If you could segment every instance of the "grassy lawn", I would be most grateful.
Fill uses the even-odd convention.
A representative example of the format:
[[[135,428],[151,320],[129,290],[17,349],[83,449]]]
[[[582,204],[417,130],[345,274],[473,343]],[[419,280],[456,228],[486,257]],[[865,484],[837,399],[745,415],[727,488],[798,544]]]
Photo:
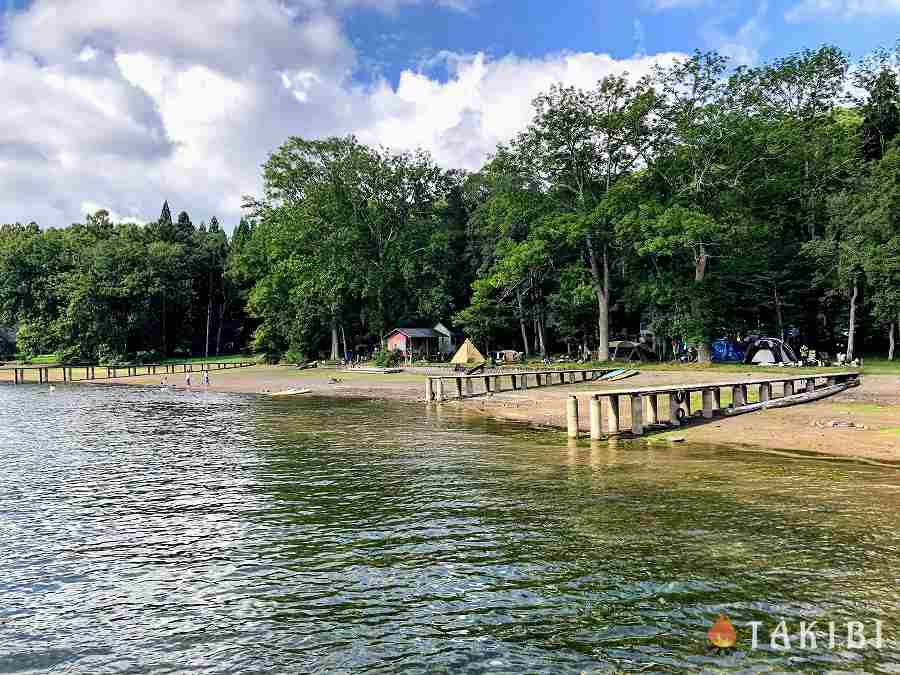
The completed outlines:
[[[256,356],[248,354],[239,354],[235,355],[230,355],[210,356],[207,360],[202,357],[174,357],[161,360],[160,364],[177,363],[202,363],[206,360],[212,363],[250,362],[255,361]]]
[[[585,368],[600,369],[634,369],[647,371],[708,373],[739,373],[743,374],[750,373],[777,376],[787,373],[818,373],[841,372],[855,369],[848,367],[824,367],[784,368],[776,366],[763,366],[733,363],[714,363],[708,364],[667,362],[657,363],[600,362],[595,361],[584,364],[571,362],[553,363],[548,368],[555,369],[581,369]],[[533,360],[526,364],[526,368],[541,369],[546,368],[540,360]],[[518,364],[514,367],[523,367]]]
[[[232,355],[210,356],[208,362],[248,362],[256,360],[253,355],[243,354]],[[56,354],[46,354],[31,358],[28,365],[54,365],[58,363],[58,359]],[[175,357],[164,359],[158,362],[160,364],[201,363],[205,361],[201,355],[200,357]],[[16,359],[20,359],[19,355]]]
[[[885,374],[900,375],[900,360],[888,361],[886,357],[877,357],[869,358],[867,357],[863,359],[864,366],[862,370],[863,373],[876,374]]]

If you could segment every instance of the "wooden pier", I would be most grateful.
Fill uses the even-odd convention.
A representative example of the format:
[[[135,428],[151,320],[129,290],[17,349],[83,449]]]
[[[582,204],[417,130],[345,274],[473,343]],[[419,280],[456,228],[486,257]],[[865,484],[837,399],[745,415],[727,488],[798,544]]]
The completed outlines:
[[[859,384],[859,372],[847,372],[772,377],[758,379],[650,387],[613,389],[588,393],[590,438],[594,440],[619,433],[627,429],[635,436],[643,435],[646,429],[655,427],[666,428],[680,427],[693,419],[711,419],[717,416],[731,416],[768,408],[799,404],[832,395]],[[579,437],[579,399],[574,395],[567,400],[566,416],[568,437],[575,438]],[[723,389],[730,390],[733,404],[724,408],[721,402]],[[758,403],[749,403],[748,390],[758,387]],[[699,408],[692,411],[692,395],[699,395]],[[625,402],[629,410],[630,423],[624,419]],[[667,411],[665,419],[659,413]]]
[[[599,369],[590,369],[575,368],[570,369],[499,371],[487,372],[474,375],[457,374],[434,376],[428,376],[425,387],[425,402],[468,398],[502,391],[525,390],[533,387],[573,384],[591,381],[614,370],[613,368]],[[509,388],[501,388],[505,381],[509,383]]]
[[[75,366],[53,365],[1,367],[0,373],[13,373],[12,383],[16,384],[60,382],[84,382],[161,374],[171,374],[241,368],[256,365],[256,362],[209,362],[205,364],[199,363],[155,364],[112,366],[84,365]],[[51,371],[61,371],[61,376],[51,378]],[[26,380],[26,373],[30,376]]]

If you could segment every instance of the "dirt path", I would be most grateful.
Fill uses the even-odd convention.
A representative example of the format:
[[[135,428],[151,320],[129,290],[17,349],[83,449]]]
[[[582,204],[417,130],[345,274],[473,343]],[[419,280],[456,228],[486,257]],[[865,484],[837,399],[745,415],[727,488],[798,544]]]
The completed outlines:
[[[861,386],[818,402],[715,420],[646,435],[649,442],[666,442],[677,438],[703,443],[756,446],[771,449],[800,450],[836,455],[900,461],[900,375],[863,375]],[[371,398],[414,402],[423,400],[425,375],[411,373],[383,374],[345,372],[328,369],[299,370],[283,366],[258,366],[242,369],[211,371],[211,390],[218,391],[264,394],[291,388],[309,388],[312,395],[348,398]],[[565,424],[565,400],[573,393],[581,398],[582,428],[587,429],[587,393],[623,387],[624,381],[605,385],[588,383],[500,393],[461,401],[448,401],[440,405],[476,411],[495,417],[541,426],[563,428]],[[673,371],[645,370],[627,381],[628,387],[659,386],[676,383],[698,383],[736,379],[751,380],[782,373],[753,371],[745,374],[693,368]],[[123,378],[106,382],[129,384],[160,385],[163,375]],[[168,375],[168,384],[184,388],[184,374]],[[193,389],[202,389],[200,373],[193,374]],[[626,405],[622,415],[630,415]]]

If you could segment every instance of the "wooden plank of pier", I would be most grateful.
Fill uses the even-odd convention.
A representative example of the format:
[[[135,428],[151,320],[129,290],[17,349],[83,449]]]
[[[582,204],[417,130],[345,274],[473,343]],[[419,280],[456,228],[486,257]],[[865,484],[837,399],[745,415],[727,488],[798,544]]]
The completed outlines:
[[[700,414],[704,419],[712,419],[716,414],[733,415],[774,407],[781,407],[820,399],[859,384],[859,371],[844,371],[840,372],[781,376],[702,383],[665,385],[661,386],[621,388],[591,392],[590,420],[591,438],[595,438],[601,426],[601,409],[605,410],[607,433],[614,434],[620,431],[620,417],[619,402],[621,397],[628,397],[631,405],[631,434],[638,436],[643,434],[645,427],[658,424],[658,397],[665,394],[669,399],[669,418],[667,426],[678,426],[691,418],[691,394],[700,392],[702,403]],[[733,405],[727,408],[721,407],[721,388],[731,388],[733,395]],[[751,386],[759,386],[759,403],[748,404],[747,388]],[[782,384],[783,396],[772,399],[772,384]],[[567,430],[570,437],[578,437],[577,423],[573,429],[570,418]],[[802,391],[795,394],[795,384],[798,380],[803,382]],[[817,388],[817,380],[825,380],[825,386]]]
[[[455,384],[455,398],[460,399],[504,391],[525,390],[529,387],[528,380],[529,376],[534,377],[535,386],[556,386],[586,382],[615,370],[611,368],[568,368],[566,369],[550,369],[516,370],[487,372],[471,375],[459,374],[429,375],[425,387],[425,399],[428,403],[433,400],[442,401],[447,399],[444,380],[452,380]],[[501,389],[501,378],[510,378],[511,389]],[[475,391],[475,380],[480,380],[481,391]]]
[[[32,372],[37,371],[37,384],[50,383],[50,370],[61,371],[62,377],[61,382],[85,382],[109,379],[116,379],[145,376],[157,373],[157,368],[163,367],[166,374],[174,374],[179,366],[186,372],[193,372],[193,365],[200,365],[202,370],[218,369],[241,368],[257,365],[255,362],[235,361],[227,362],[208,362],[204,364],[179,363],[130,365],[122,366],[126,371],[126,375],[120,374],[118,366],[104,366],[105,376],[97,377],[96,365],[80,365],[76,366],[62,365],[45,365],[0,367],[0,372],[13,372],[13,384],[26,384],[26,371]],[[83,369],[84,377],[76,377],[75,372],[81,373]]]

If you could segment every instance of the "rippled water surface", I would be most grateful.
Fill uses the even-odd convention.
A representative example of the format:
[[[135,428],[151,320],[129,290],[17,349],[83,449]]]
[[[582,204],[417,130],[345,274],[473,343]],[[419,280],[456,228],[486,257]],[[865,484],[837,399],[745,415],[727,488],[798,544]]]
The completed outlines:
[[[0,389],[0,672],[106,673],[521,672],[760,670],[900,672],[900,477],[890,469],[711,449],[631,446],[568,448],[560,437],[414,406],[362,401],[270,400],[223,394],[185,394],[126,387],[59,387],[55,393],[28,385]],[[833,650],[822,633],[818,650],[796,649],[799,621],[816,621],[827,632],[827,621],[863,620],[871,638],[875,619],[882,621],[883,646],[850,651],[841,633]],[[738,648],[720,653],[708,647],[705,631],[722,611],[738,626]],[[776,652],[768,643],[768,631],[783,617],[794,637],[790,653]],[[748,621],[762,621],[765,643],[752,651]]]

